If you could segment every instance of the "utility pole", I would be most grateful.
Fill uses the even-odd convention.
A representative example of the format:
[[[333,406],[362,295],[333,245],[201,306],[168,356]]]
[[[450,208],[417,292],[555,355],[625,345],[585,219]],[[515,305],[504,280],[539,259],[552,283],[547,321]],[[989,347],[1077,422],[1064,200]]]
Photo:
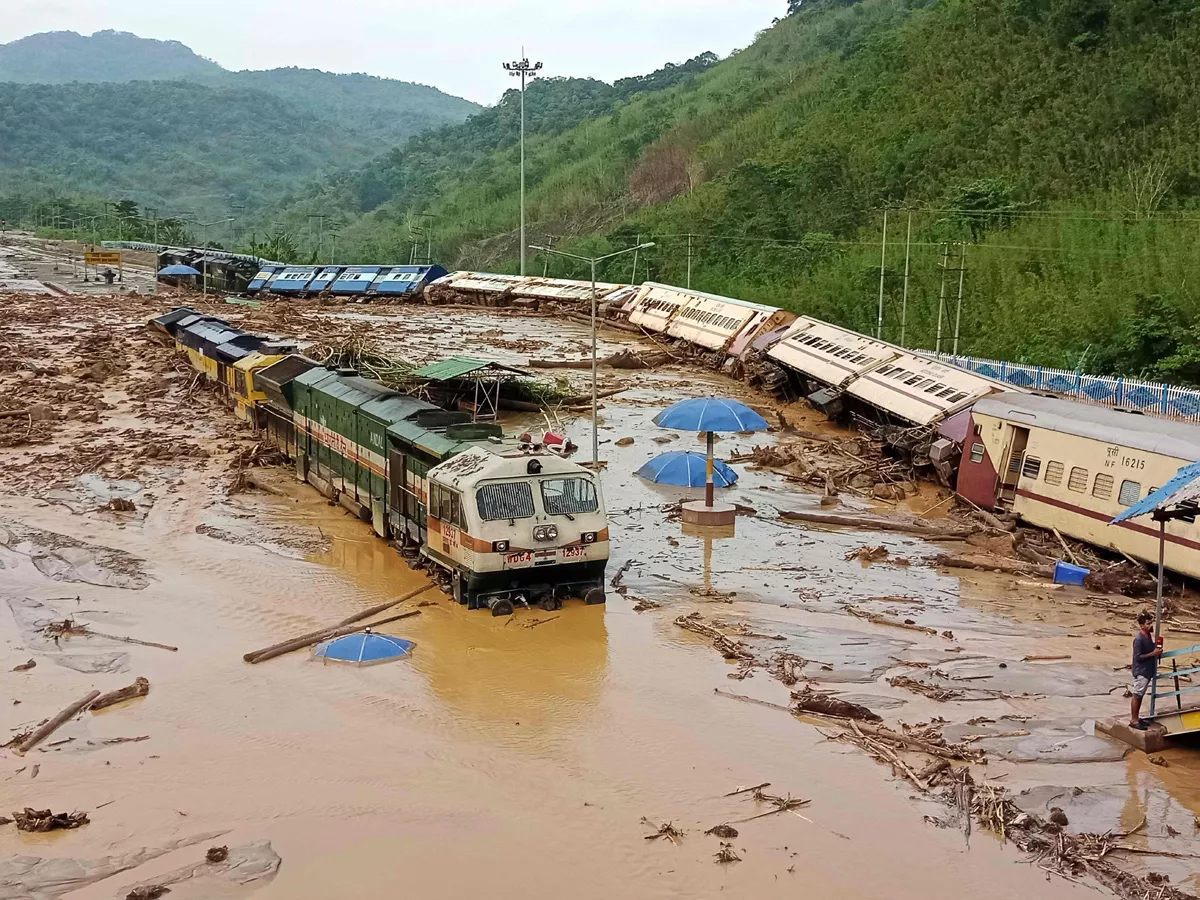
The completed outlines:
[[[636,284],[637,263],[638,251],[642,242],[642,237],[641,233],[638,233],[636,242],[639,247],[634,250],[632,257],[633,263],[632,267],[630,284]]]
[[[912,213],[910,209],[907,214],[907,228],[905,252],[905,264],[903,288],[900,336],[899,345],[905,348],[907,312],[907,303],[909,287],[911,238],[912,228]]]
[[[883,215],[883,226],[881,246],[881,259],[877,325],[876,335],[877,339],[882,339],[882,333],[884,309],[885,276],[886,272],[887,227],[888,219],[888,207],[884,206]]]
[[[952,354],[958,356],[961,317],[966,266],[966,245],[963,241],[960,245],[960,259],[958,296],[955,323]]]
[[[520,96],[520,275],[526,275],[526,217],[525,194],[525,94],[527,83],[537,77],[537,73],[544,67],[542,62],[531,63],[522,47],[522,59],[502,64],[512,77],[519,77],[521,81]]]
[[[941,266],[941,283],[937,322],[937,334],[935,346],[935,353],[940,355],[941,351],[942,331],[943,316],[946,298],[946,275],[948,268],[948,262],[950,250],[950,244],[946,241],[943,259]]]
[[[687,264],[686,287],[691,290],[692,276],[693,250],[693,235],[689,233],[687,236]]]
[[[327,217],[326,214],[309,214],[307,217],[309,221],[310,231],[311,234],[311,219],[316,218],[319,222],[319,226],[316,258],[319,260],[321,254],[323,242],[323,234],[324,222]]]

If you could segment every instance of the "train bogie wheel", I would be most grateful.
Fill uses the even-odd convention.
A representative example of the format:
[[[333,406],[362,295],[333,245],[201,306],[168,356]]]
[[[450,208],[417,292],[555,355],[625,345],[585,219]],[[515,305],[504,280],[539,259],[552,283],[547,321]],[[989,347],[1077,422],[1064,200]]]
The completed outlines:
[[[600,587],[589,589],[583,598],[586,605],[598,605],[606,603],[606,596],[605,591]]]
[[[502,599],[495,602],[491,608],[493,617],[500,617],[514,614],[514,607],[512,601],[507,599]]]

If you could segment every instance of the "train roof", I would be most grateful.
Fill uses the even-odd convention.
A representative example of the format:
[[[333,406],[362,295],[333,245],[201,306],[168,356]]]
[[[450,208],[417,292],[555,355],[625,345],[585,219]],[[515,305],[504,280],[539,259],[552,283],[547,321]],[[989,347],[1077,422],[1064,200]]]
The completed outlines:
[[[1004,392],[980,399],[973,408],[976,412],[1016,423],[1092,439],[1111,444],[1163,455],[1189,462],[1200,461],[1200,425],[1161,418],[1150,419],[1140,414],[1034,394]]]
[[[735,305],[761,311],[768,311],[772,313],[778,311],[779,307],[706,293],[692,289],[654,282],[645,282],[642,287],[669,291],[697,298]]]
[[[530,476],[575,475],[591,477],[591,473],[578,464],[549,453],[532,453],[497,445],[496,450],[477,446],[466,450],[430,470],[429,474],[441,483],[462,490],[484,480],[504,478],[510,479],[525,478]],[[535,460],[539,470],[531,473],[529,464]]]

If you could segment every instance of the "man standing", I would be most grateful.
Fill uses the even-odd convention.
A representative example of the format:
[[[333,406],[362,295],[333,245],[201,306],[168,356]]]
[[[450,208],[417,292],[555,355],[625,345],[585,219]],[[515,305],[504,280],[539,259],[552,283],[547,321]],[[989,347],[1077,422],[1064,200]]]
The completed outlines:
[[[1139,730],[1146,730],[1149,723],[1140,717],[1140,711],[1144,695],[1152,683],[1157,671],[1158,658],[1164,653],[1160,640],[1158,644],[1152,634],[1153,616],[1147,612],[1141,612],[1137,618],[1139,629],[1133,640],[1132,673],[1132,682],[1129,688],[1132,694],[1130,727]]]

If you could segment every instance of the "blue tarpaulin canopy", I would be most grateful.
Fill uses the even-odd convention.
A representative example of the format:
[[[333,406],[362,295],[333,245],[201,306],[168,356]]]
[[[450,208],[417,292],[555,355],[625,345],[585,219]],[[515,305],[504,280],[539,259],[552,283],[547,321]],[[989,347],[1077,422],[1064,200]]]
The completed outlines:
[[[686,451],[673,451],[661,455],[650,460],[637,471],[636,475],[654,483],[688,487],[703,487],[706,483],[706,456],[698,452]],[[722,461],[714,460],[714,486],[719,487],[728,487],[737,482],[738,473]]]
[[[1200,461],[1181,467],[1173,478],[1164,485],[1131,506],[1111,521],[1115,524],[1160,510],[1177,506],[1185,502],[1197,500],[1200,496]]]
[[[202,273],[191,266],[180,264],[165,267],[157,272],[159,276],[197,276]]]
[[[696,398],[679,401],[657,415],[653,420],[655,424],[661,427],[694,432],[723,432],[764,431],[768,429],[768,423],[756,412],[745,404],[733,399],[710,397],[706,398]]]
[[[374,633],[369,629],[361,632],[333,639],[320,644],[313,650],[313,657],[329,663],[329,661],[347,663],[360,666],[386,662],[410,655],[414,646],[413,641]]]

